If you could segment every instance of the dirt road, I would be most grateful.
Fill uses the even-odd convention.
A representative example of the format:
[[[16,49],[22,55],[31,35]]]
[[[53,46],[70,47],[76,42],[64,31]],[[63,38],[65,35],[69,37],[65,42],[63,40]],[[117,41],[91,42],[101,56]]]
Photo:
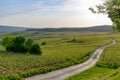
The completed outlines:
[[[100,56],[105,48],[110,46],[116,43],[116,41],[114,40],[112,40],[112,43],[108,45],[105,45],[96,50],[93,54],[90,59],[85,62],[81,64],[69,67],[59,70],[58,70],[44,74],[39,75],[27,78],[24,80],[63,80],[69,77],[77,74],[89,69],[96,65],[96,62],[99,60]]]

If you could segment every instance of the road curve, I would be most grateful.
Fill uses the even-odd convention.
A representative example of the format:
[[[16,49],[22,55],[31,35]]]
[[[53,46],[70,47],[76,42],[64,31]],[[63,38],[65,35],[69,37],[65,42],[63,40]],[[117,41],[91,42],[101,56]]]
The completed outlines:
[[[93,54],[90,59],[85,62],[84,63],[73,66],[58,70],[44,74],[37,75],[32,77],[27,78],[24,80],[63,80],[69,77],[77,74],[89,69],[96,65],[96,62],[99,60],[100,56],[106,47],[108,47],[115,44],[116,42],[116,41],[112,39],[112,43],[107,45],[105,45],[96,50]]]

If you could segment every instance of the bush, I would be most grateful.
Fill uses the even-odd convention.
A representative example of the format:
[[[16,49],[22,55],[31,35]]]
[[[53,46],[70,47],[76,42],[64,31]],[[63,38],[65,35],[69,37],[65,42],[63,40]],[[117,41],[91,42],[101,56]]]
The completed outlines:
[[[46,45],[46,42],[42,42],[41,45]]]
[[[6,78],[9,80],[21,80],[20,76],[16,75],[11,75]]]
[[[77,39],[73,38],[72,42],[75,42],[76,40]]]
[[[29,53],[34,54],[41,54],[41,52],[40,48],[38,44],[34,43],[31,47],[30,46]]]
[[[10,36],[6,36],[8,37],[4,37],[2,41],[2,45],[5,47],[7,51],[11,51],[15,52],[19,53],[17,52],[21,53],[25,53],[30,52],[32,54],[41,54],[40,48],[38,44],[37,43],[33,43],[33,40],[31,39],[26,39],[22,36],[14,36],[16,37]]]
[[[33,44],[33,40],[32,39],[28,39],[27,41],[26,39],[26,45],[31,46]]]
[[[24,42],[25,42],[25,38],[21,36],[12,37],[8,36],[4,38],[3,39],[3,46],[5,46],[7,51],[11,51],[16,52],[26,53],[27,51],[27,50],[26,46]]]
[[[18,75],[11,75],[7,76],[0,76],[0,80],[21,80],[21,77]]]

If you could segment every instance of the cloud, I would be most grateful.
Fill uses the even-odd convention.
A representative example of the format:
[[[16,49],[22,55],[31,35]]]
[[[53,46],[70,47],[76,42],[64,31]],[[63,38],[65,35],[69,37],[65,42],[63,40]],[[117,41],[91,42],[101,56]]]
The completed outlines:
[[[39,0],[41,1],[36,1],[35,5],[34,3],[33,6],[35,8],[45,9],[48,10],[48,9],[55,10],[53,9],[60,10],[72,10],[81,5],[79,5],[80,1],[78,0]]]
[[[35,2],[33,2],[29,5],[25,6],[21,6],[24,8],[21,8],[16,11],[17,10],[10,12],[9,11],[9,15],[5,17],[1,18],[3,19],[0,18],[0,24],[14,25],[21,26],[41,27],[72,27],[85,26],[89,26],[103,24],[109,24],[110,22],[106,16],[100,15],[95,15],[91,13],[88,9],[88,8],[97,4],[100,3],[101,0],[33,0]],[[27,0],[30,1],[32,1],[31,0]],[[17,8],[18,7],[14,8],[17,9]]]
[[[79,12],[86,9],[88,10],[88,6],[91,4],[87,2],[89,1],[87,0],[88,1],[84,0],[86,1],[80,0],[34,0],[33,2],[28,5],[26,3],[22,4],[23,3],[19,4],[19,6],[15,4],[17,6],[9,7],[7,10],[6,8],[1,10],[3,11],[0,13],[0,17],[10,16],[13,15],[22,14],[26,14],[26,13],[39,10],[40,11],[45,11],[54,12],[52,13],[57,12],[66,12],[66,13],[68,12],[79,11]],[[89,0],[92,1],[94,0]],[[93,3],[96,1],[92,2]],[[31,1],[33,0],[29,0]]]

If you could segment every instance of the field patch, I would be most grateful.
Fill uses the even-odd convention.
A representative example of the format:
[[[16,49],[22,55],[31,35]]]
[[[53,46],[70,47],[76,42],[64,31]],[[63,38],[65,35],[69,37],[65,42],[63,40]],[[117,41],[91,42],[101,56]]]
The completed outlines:
[[[64,33],[50,33],[49,32],[49,36],[48,33],[43,33],[42,34],[37,32],[35,35],[30,35],[31,33],[33,34],[33,32],[30,32],[26,31],[28,32],[18,33],[21,35],[26,37],[27,38],[31,38],[35,40],[40,46],[42,51],[42,55],[20,54],[15,53],[11,52],[6,52],[4,48],[1,45],[0,48],[0,75],[7,76],[5,75],[17,74],[22,77],[27,77],[38,74],[44,73],[58,69],[59,69],[73,65],[85,62],[92,54],[96,49],[102,45],[110,43],[111,41],[108,35],[109,34],[89,34],[71,33],[65,33],[62,35],[60,35]],[[67,42],[72,40],[75,39],[78,41],[84,41],[79,43],[75,43]],[[42,42],[46,42],[46,45],[41,45]],[[48,38],[42,36],[46,36],[46,35],[50,37]]]
[[[93,68],[84,72],[69,78],[66,80],[119,80],[120,78],[120,74],[119,76],[120,72],[120,60],[119,62],[120,56],[120,35],[118,34],[114,34],[109,37],[111,37],[116,40],[116,44],[105,49],[105,50],[102,54],[100,59],[97,63],[96,67]]]

